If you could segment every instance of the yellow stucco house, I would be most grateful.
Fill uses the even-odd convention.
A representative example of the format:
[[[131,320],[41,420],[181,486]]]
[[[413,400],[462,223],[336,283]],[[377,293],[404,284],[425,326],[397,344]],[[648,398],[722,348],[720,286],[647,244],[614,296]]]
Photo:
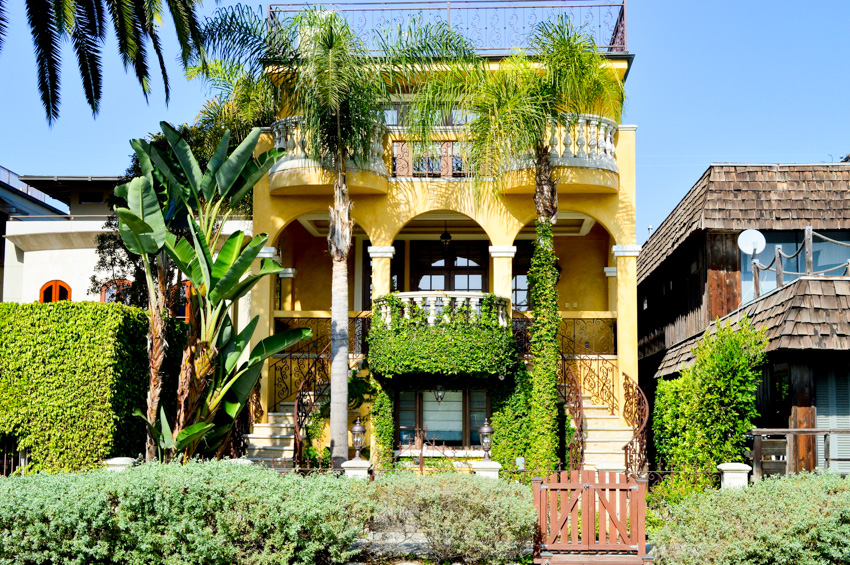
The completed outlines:
[[[522,355],[527,336],[528,272],[534,234],[534,171],[518,159],[515,174],[501,195],[475,190],[463,169],[456,128],[448,128],[440,141],[440,157],[411,159],[405,130],[394,123],[398,108],[386,108],[388,131],[381,145],[375,144],[370,161],[347,175],[356,225],[349,262],[350,354],[352,371],[366,374],[365,339],[371,326],[378,323],[372,313],[376,299],[392,292],[427,311],[454,300],[475,307],[487,292],[501,298],[506,324],[512,327]],[[564,354],[564,378],[575,375],[580,384],[579,406],[567,407],[574,419],[581,414],[584,464],[613,469],[626,467],[625,445],[634,441],[646,419],[637,383],[637,330],[635,210],[635,126],[617,124],[603,117],[587,115],[573,128],[552,132],[557,139],[551,160],[556,178],[560,210],[555,230],[555,248],[562,273],[557,285],[563,336],[572,346]],[[263,415],[247,437],[249,458],[268,460],[291,458],[302,437],[306,410],[312,409],[329,377],[327,346],[329,342],[332,262],[327,248],[328,210],[332,204],[333,174],[305,155],[297,117],[281,116],[264,138],[258,152],[275,145],[287,152],[254,190],[254,232],[270,234],[266,255],[278,257],[284,269],[277,279],[264,278],[251,293],[251,313],[261,316],[255,340],[287,327],[312,327],[314,339],[270,361],[262,374],[260,399]],[[396,448],[411,440],[412,430],[426,428],[457,455],[480,457],[475,432],[491,408],[488,389],[442,390],[439,374],[432,379],[420,376],[414,390],[395,390],[393,399]],[[605,52],[610,64],[625,81],[632,58],[624,48],[624,11],[610,43],[621,33],[623,41]],[[363,417],[372,443],[368,402],[350,415]]]

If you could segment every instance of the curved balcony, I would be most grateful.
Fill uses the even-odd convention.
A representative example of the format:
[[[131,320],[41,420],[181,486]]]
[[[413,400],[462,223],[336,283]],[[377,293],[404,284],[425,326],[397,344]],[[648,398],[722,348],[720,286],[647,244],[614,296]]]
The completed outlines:
[[[420,291],[397,293],[393,294],[402,304],[400,315],[409,320],[417,310],[425,313],[428,326],[433,326],[441,322],[448,322],[455,312],[462,311],[471,321],[489,313],[482,312],[483,300],[486,296],[493,296],[480,292],[465,292]],[[374,299],[374,308],[380,322],[386,326],[391,326],[393,318],[393,309],[390,304],[387,295]],[[508,326],[510,319],[510,299],[496,296],[494,300],[495,311],[488,314],[495,315],[499,325],[504,327]]]
[[[276,148],[285,150],[285,155],[269,170],[270,192],[276,195],[300,195],[333,194],[333,186],[335,179],[333,159],[329,154],[320,160],[309,158],[306,152],[307,139],[299,123],[300,115],[277,120],[271,127]],[[348,187],[351,194],[385,194],[387,190],[387,179],[389,175],[384,160],[384,146],[377,142],[371,148],[369,158],[362,162],[352,159],[346,161]]]
[[[560,192],[617,192],[619,185],[619,171],[616,159],[615,137],[619,128],[614,121],[598,115],[582,114],[568,127],[551,127],[549,145],[551,147],[550,162]],[[529,194],[535,192],[535,168],[531,155],[517,157],[508,170],[515,172],[515,176],[507,183],[506,194]]]

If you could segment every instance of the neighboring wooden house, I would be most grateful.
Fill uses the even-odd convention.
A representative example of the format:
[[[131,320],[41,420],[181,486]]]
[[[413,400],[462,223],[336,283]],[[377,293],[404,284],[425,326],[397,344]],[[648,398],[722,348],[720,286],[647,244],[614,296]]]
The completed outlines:
[[[850,278],[846,277],[850,248],[839,243],[850,243],[850,166],[844,164],[785,165],[711,165],[644,246],[638,260],[639,346],[640,385],[654,398],[655,379],[673,376],[694,361],[691,351],[705,330],[713,331],[715,319],[734,324],[746,313],[759,327],[765,327],[770,339],[765,377],[758,393],[759,426],[777,428],[850,428]],[[814,237],[812,249],[812,272],[834,269],[826,276],[797,276],[806,272],[805,253],[782,261],[785,285],[776,289],[776,271],[760,271],[760,298],[755,298],[752,258],[738,249],[737,236],[745,229],[759,229],[765,236],[768,246],[756,257],[763,266],[772,263],[778,245],[785,255],[792,255],[803,245],[806,226],[836,242]],[[814,450],[810,440],[798,440],[792,470],[813,468],[823,449]],[[850,458],[850,435],[831,438],[832,455],[837,458]],[[850,462],[835,462],[831,467],[850,472]]]

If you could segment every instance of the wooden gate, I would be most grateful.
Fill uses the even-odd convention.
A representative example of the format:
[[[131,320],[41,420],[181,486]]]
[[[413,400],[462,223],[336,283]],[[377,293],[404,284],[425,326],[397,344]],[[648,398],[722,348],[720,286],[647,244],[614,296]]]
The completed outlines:
[[[580,471],[566,471],[550,476],[546,481],[536,478],[533,482],[534,501],[538,512],[538,538],[535,549],[534,562],[546,565],[567,564],[597,564],[626,565],[647,563],[652,560],[646,554],[645,521],[646,480],[632,478],[620,473],[588,470]]]

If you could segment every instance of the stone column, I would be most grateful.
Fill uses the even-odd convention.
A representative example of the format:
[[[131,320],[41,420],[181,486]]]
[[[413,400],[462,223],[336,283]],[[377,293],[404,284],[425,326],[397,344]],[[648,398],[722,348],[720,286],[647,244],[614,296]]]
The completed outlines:
[[[608,287],[608,311],[617,311],[617,270],[616,266],[611,266],[609,267],[604,267],[604,272],[606,276]]]
[[[391,293],[391,260],[394,256],[395,250],[394,246],[371,246],[367,248],[372,261],[372,299]]]
[[[499,472],[502,466],[497,461],[489,460],[479,460],[471,463],[471,465],[477,475],[484,478],[499,480]]]
[[[489,249],[490,254],[493,259],[493,281],[492,285],[493,293],[499,296],[510,299],[512,296],[512,261],[516,253],[516,246],[490,246]]]
[[[285,268],[277,275],[280,279],[280,310],[289,311],[293,310],[293,306],[294,302],[293,295],[294,279],[296,275],[297,271],[295,268]]]
[[[616,265],[617,297],[617,363],[620,373],[626,373],[634,382],[638,383],[638,366],[637,345],[638,341],[637,320],[636,260],[641,248],[637,245],[614,245],[612,250]],[[618,381],[616,387],[619,403],[619,413],[623,414],[624,405],[623,380],[622,375],[618,375]]]
[[[261,278],[250,292],[251,316],[259,316],[257,327],[251,339],[251,349],[263,339],[273,334],[274,330],[274,279],[270,275]],[[260,402],[263,412],[262,422],[267,422],[273,395],[272,384],[269,377],[268,362],[263,364],[260,382]],[[258,272],[260,267],[260,257],[253,264],[253,272]],[[275,248],[268,248],[273,253]]]
[[[357,479],[368,479],[372,464],[369,460],[361,459],[352,459],[342,463],[342,468],[344,469],[344,473],[346,477]]]

